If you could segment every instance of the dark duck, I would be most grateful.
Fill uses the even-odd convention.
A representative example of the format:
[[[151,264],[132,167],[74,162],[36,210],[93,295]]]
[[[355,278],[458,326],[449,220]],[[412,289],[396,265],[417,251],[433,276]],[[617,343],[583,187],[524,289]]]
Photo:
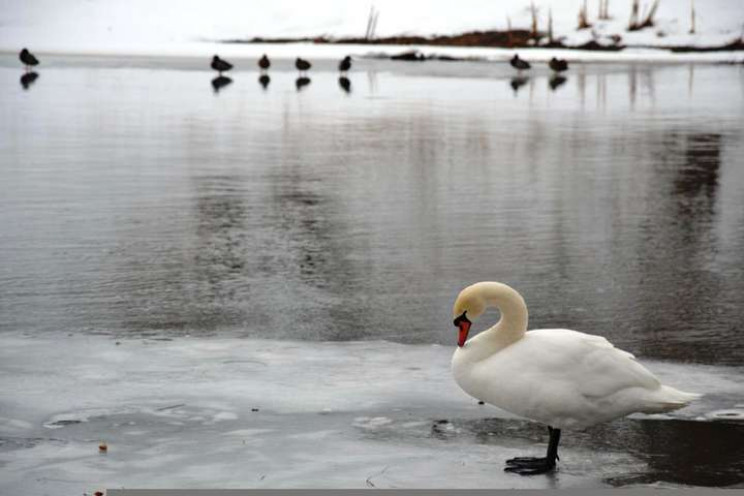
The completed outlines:
[[[345,73],[349,71],[351,67],[352,63],[351,57],[349,56],[345,56],[340,62],[338,68],[341,73]]]
[[[518,70],[518,71],[527,70],[531,68],[531,66],[528,62],[524,60],[519,58],[518,54],[515,54],[513,58],[510,61],[511,66]]]
[[[212,69],[217,71],[221,76],[222,72],[231,70],[234,66],[225,60],[219,58],[221,57],[214,55],[212,59],[211,66]]]
[[[312,66],[310,62],[301,58],[298,57],[295,62],[295,65],[298,71],[302,74],[306,73]]]
[[[23,48],[20,53],[19,56],[20,61],[24,64],[26,70],[30,70],[30,68],[35,66],[39,64],[38,60],[27,48]]]
[[[258,62],[259,68],[263,71],[265,71],[269,69],[271,65],[271,63],[269,59],[265,53],[259,60]]]
[[[568,70],[568,62],[564,59],[558,59],[554,57],[549,61],[549,68],[556,73],[564,72],[564,71]]]

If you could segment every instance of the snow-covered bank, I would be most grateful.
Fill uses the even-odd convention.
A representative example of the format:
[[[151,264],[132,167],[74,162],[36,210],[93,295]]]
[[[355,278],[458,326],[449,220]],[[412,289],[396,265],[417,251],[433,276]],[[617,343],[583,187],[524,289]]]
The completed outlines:
[[[208,42],[191,42],[182,44],[160,45],[155,54],[150,47],[129,47],[119,50],[113,47],[77,52],[58,51],[54,49],[36,52],[42,59],[46,55],[58,56],[68,53],[125,59],[129,57],[163,57],[208,59],[216,53],[237,63],[236,70],[257,70],[256,60],[264,54],[269,54],[272,60],[283,60],[293,70],[292,63],[297,56],[307,58],[314,62],[321,60],[334,62],[327,67],[334,71],[338,60],[347,55],[356,59],[373,58],[385,58],[414,50],[428,58],[447,57],[466,60],[507,63],[516,52],[525,60],[538,63],[548,62],[552,57],[563,58],[573,63],[652,63],[656,64],[721,63],[744,64],[744,52],[730,51],[674,53],[665,50],[644,48],[629,48],[619,52],[603,51],[591,51],[551,48],[510,49],[504,48],[452,47],[417,45],[367,45],[288,43],[239,44]],[[275,64],[271,71],[281,68]],[[5,49],[6,54],[16,54]]]
[[[105,487],[545,487],[598,487],[612,478],[653,471],[639,455],[617,439],[650,436],[639,422],[655,422],[654,431],[675,430],[681,422],[722,431],[742,416],[742,369],[652,362],[648,364],[665,382],[707,394],[702,402],[657,420],[628,420],[611,423],[589,434],[567,434],[558,478],[527,478],[501,473],[501,465],[508,456],[542,449],[542,428],[518,420],[491,407],[479,405],[459,390],[449,375],[450,348],[375,342],[321,343],[230,338],[162,340],[134,339],[117,341],[107,336],[58,334],[39,338],[16,334],[0,336],[0,466],[0,490],[12,494],[73,493]],[[108,442],[108,454],[98,454],[99,442]]]
[[[260,5],[232,0],[176,2],[172,0],[155,3],[143,0],[126,2],[75,0],[63,3],[44,0],[29,2],[2,0],[4,17],[0,31],[0,50],[15,52],[23,45],[41,53],[105,53],[170,55],[177,54],[204,55],[214,50],[214,44],[197,40],[251,39],[255,37],[286,38],[323,36],[333,38],[363,36],[370,5],[339,0],[319,0],[312,2],[282,0]],[[534,2],[537,9],[539,31],[546,32],[549,11],[553,20],[554,37],[573,47],[594,39],[601,41],[620,35],[622,44],[630,47],[721,46],[741,37],[744,20],[744,4],[737,0],[712,0],[696,3],[696,33],[690,33],[690,0],[661,0],[655,19],[655,27],[633,32],[627,32],[631,9],[631,0],[609,2],[609,20],[598,20],[598,1],[588,1],[590,29],[577,30],[577,14],[583,0],[539,0]],[[531,26],[530,2],[526,0],[495,4],[486,0],[466,0],[458,2],[439,2],[378,0],[373,3],[380,16],[375,35],[381,37],[405,34],[414,35],[453,34],[476,30],[504,30],[509,27],[527,29]],[[641,13],[648,8],[648,2],[642,2]],[[587,61],[599,55],[589,53]]]

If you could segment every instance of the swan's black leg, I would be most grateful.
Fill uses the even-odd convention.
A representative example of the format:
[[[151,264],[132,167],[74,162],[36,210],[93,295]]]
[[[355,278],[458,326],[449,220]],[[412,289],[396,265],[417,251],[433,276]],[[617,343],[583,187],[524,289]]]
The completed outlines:
[[[517,473],[521,475],[532,475],[544,473],[554,470],[556,466],[556,460],[559,460],[558,453],[558,446],[560,439],[560,429],[556,429],[548,427],[550,438],[546,457],[541,458],[537,457],[518,457],[507,460],[507,466],[504,471]]]

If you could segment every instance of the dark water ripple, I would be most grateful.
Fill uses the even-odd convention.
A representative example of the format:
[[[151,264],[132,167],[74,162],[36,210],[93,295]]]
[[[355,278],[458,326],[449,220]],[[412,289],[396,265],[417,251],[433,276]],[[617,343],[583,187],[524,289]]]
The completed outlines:
[[[428,69],[379,62],[363,64],[349,76],[354,92],[343,91],[333,73],[314,72],[311,84],[296,92],[293,72],[275,72],[265,89],[251,72],[231,74],[232,84],[212,88],[211,74],[196,71],[72,64],[54,60],[33,85],[19,86],[18,69],[4,62],[0,68],[0,102],[5,116],[0,122],[0,330],[165,334],[240,332],[248,335],[319,340],[384,339],[406,342],[453,342],[450,306],[460,287],[479,280],[502,280],[521,290],[529,306],[532,327],[567,327],[602,335],[641,356],[713,364],[742,364],[744,312],[744,72],[729,66],[578,66],[557,86],[540,70],[515,86],[507,66],[431,64]]]

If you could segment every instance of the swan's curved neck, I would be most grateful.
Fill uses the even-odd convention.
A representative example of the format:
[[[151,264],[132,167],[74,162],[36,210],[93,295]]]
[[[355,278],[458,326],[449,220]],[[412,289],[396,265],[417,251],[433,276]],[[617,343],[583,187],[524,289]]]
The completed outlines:
[[[501,317],[497,324],[483,333],[499,341],[501,346],[506,346],[520,339],[526,333],[528,322],[528,313],[526,305],[521,295],[509,286],[499,283],[484,283],[480,291],[487,307],[497,307],[501,313]]]

